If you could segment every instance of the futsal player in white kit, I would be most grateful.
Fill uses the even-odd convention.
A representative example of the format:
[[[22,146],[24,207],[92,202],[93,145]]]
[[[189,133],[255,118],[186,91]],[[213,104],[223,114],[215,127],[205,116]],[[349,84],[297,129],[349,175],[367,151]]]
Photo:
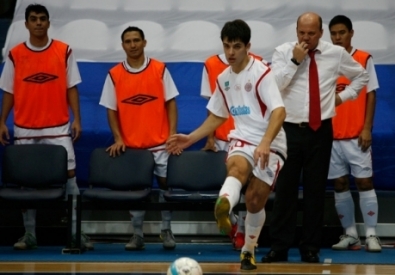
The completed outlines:
[[[266,217],[264,207],[286,157],[286,138],[282,125],[286,115],[283,102],[275,80],[269,67],[248,55],[251,44],[250,40],[251,32],[249,27],[242,19],[226,22],[221,32],[224,52],[230,66],[218,76],[216,89],[207,106],[210,114],[202,125],[188,135],[182,134],[172,135],[167,142],[167,150],[173,154],[180,154],[183,150],[212,132],[218,127],[231,115],[234,119],[235,127],[229,134],[230,143],[227,162],[227,177],[219,193],[214,214],[221,233],[228,234],[231,229],[229,214],[239,201],[241,189],[245,186],[245,196],[247,212],[245,223],[245,243],[241,250],[241,270],[256,270],[254,251]]]

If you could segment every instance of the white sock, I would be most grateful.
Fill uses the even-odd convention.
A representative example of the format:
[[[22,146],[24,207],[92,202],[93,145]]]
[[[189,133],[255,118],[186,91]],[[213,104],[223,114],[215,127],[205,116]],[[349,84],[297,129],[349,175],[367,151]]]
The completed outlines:
[[[72,195],[79,195],[80,193],[76,180],[76,177],[73,177],[68,179],[66,185],[66,198],[67,200],[67,195],[71,194]]]
[[[265,208],[261,208],[263,209],[257,213],[253,214],[247,211],[247,213],[245,221],[245,243],[242,249],[242,252],[247,251],[254,255],[255,248],[257,244],[261,230],[265,222],[266,217]]]
[[[236,178],[231,176],[228,176],[225,180],[225,181],[219,193],[219,196],[226,196],[230,203],[230,209],[232,209],[239,201],[240,197],[240,193],[242,186],[241,182]]]
[[[145,211],[131,211],[133,210],[129,211],[130,214],[133,227],[133,233],[140,236],[141,237],[143,237],[143,224],[145,213]]]
[[[166,210],[162,210],[161,213],[162,221],[161,230],[171,229],[171,223],[172,215],[172,211]],[[159,195],[159,202],[164,202],[166,201],[164,197],[164,190],[160,190]]]
[[[247,213],[246,211],[239,211],[238,214],[238,220],[237,224],[238,224],[237,232],[244,233],[245,231],[245,221]],[[240,203],[245,203],[245,197],[242,193],[241,195],[240,199]]]
[[[374,237],[376,234],[377,219],[378,211],[378,206],[377,197],[374,189],[367,191],[359,192],[359,196],[360,200],[359,201],[362,214],[365,226],[366,233],[366,237],[373,235]]]
[[[72,235],[76,234],[77,220],[76,207],[77,209],[77,200],[76,195],[73,195],[72,204],[73,204],[72,211]]]
[[[35,238],[36,236],[35,228],[36,226],[36,210],[34,209],[27,209],[26,211],[22,213],[25,230],[26,232],[32,234]]]
[[[336,192],[334,193],[335,201],[335,205],[341,224],[345,231],[345,234],[352,236],[356,238],[358,237],[358,234],[356,228],[355,219],[354,204],[352,196],[350,191],[345,191],[347,192],[339,192],[341,193]]]

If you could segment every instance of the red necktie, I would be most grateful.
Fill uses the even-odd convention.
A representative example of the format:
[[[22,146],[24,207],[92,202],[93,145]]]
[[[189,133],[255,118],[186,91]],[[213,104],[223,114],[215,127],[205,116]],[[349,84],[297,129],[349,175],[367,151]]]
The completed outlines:
[[[320,102],[319,81],[317,67],[315,60],[315,51],[309,51],[310,60],[309,73],[309,94],[310,98],[309,115],[309,127],[315,131],[321,126],[321,109]]]

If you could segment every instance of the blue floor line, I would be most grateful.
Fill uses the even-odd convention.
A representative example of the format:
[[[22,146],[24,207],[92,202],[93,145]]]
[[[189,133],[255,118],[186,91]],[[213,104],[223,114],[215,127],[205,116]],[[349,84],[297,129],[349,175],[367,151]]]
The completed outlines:
[[[35,262],[171,262],[180,257],[189,257],[193,258],[199,262],[239,262],[239,258],[240,252],[232,250],[230,244],[177,244],[176,250],[164,250],[161,244],[146,244],[145,250],[139,251],[125,251],[124,244],[110,244],[96,243],[94,251],[87,251],[81,254],[62,254],[62,246],[43,246],[33,250],[21,251],[16,251],[10,246],[0,246],[0,262],[12,261]],[[395,248],[383,248],[382,253],[369,253],[364,250],[354,251],[334,251],[329,248],[321,249],[320,258],[320,263],[343,264],[395,264]],[[298,249],[294,248],[289,251],[288,263],[301,263]],[[258,248],[255,253],[257,263],[259,263],[262,256],[268,252],[269,248]]]

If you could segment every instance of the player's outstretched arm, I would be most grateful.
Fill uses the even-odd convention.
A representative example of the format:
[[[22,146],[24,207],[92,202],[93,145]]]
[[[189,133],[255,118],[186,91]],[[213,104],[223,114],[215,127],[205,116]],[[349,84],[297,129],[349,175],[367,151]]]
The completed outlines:
[[[212,151],[217,152],[217,148],[215,146],[215,131],[212,132],[207,135],[206,145],[201,149],[204,151]],[[207,116],[211,115],[210,114],[210,111],[208,111]]]
[[[213,114],[210,114],[207,118],[202,125],[188,135],[182,134],[177,134],[170,136],[166,143],[166,148],[170,153],[175,154],[181,154],[182,150],[188,147],[199,140],[213,132],[217,128],[226,121],[226,118],[220,117]]]

